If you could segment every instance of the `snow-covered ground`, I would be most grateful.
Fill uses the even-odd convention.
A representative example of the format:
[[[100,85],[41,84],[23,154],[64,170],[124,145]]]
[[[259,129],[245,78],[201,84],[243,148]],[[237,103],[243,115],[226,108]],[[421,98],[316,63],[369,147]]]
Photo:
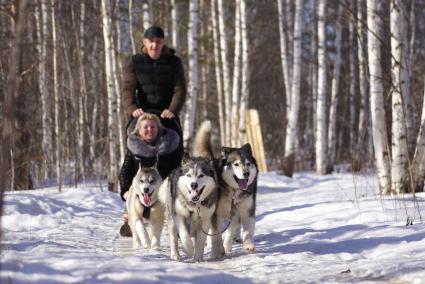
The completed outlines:
[[[205,263],[192,263],[186,256],[181,263],[169,260],[168,232],[165,228],[162,237],[162,249],[158,252],[151,252],[144,249],[132,250],[131,238],[123,238],[118,235],[124,204],[118,195],[105,191],[94,185],[87,185],[76,188],[66,188],[60,193],[54,188],[31,191],[6,193],[2,222],[3,230],[0,283],[233,283],[345,283],[349,282],[410,283],[425,283],[425,213],[424,194],[380,198],[377,192],[377,183],[375,177],[348,173],[319,176],[309,173],[298,173],[291,179],[272,173],[260,175],[257,203],[256,253],[247,255],[242,252],[241,245],[236,245],[232,254],[219,261],[208,261],[208,247]]]

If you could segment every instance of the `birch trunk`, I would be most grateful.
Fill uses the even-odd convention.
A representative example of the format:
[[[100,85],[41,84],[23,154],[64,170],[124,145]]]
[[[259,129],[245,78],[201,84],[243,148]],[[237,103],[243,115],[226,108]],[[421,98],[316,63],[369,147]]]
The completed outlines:
[[[422,106],[422,111],[421,122],[418,135],[417,137],[416,148],[413,159],[412,164],[412,187],[415,192],[420,192],[424,191],[425,171],[425,99]],[[424,85],[424,99],[425,97],[425,83]]]
[[[326,94],[327,90],[326,81],[326,39],[325,22],[326,0],[320,0],[318,4],[318,75],[317,98],[317,105],[316,114],[317,118],[316,139],[316,172],[321,175],[327,174],[327,161],[326,153],[327,155],[326,146],[327,146],[326,139]]]
[[[172,46],[176,48],[177,51],[179,51],[181,47],[180,46],[180,31],[179,33],[180,13],[179,0],[171,0],[172,9],[171,13],[172,21]]]
[[[225,128],[224,135],[225,139],[224,140],[226,145],[230,145],[230,126],[231,104],[230,78],[229,65],[230,65],[227,59],[227,52],[228,48],[226,35],[227,35],[225,23],[224,7],[223,0],[218,0],[218,17],[219,21],[220,41],[220,49],[222,66],[223,82],[224,92]]]
[[[368,156],[368,148],[365,142],[367,138],[369,114],[369,78],[367,64],[368,66],[367,49],[367,31],[364,23],[366,22],[365,11],[365,0],[358,0],[357,11],[357,28],[358,50],[359,84],[360,98],[359,119],[356,151],[353,162],[353,169],[358,171],[361,169],[362,159]]]
[[[239,101],[240,87],[241,65],[241,37],[240,14],[240,0],[235,0],[235,42],[234,55],[233,78],[232,94],[231,113],[231,129],[230,133],[231,139],[231,147],[238,147],[238,137],[237,137],[239,133],[238,129],[239,123],[238,124],[239,115],[238,117]]]
[[[59,116],[60,110],[58,78],[57,59],[58,55],[57,40],[56,26],[55,11],[55,0],[52,0],[51,3],[52,30],[53,52],[52,56],[53,60],[53,86],[54,108],[55,115],[54,122],[54,134],[56,149],[55,153],[56,155],[56,163],[55,161],[56,169],[56,174],[57,180],[58,190],[61,191],[62,181],[62,171],[61,167],[62,151],[62,145],[61,138],[59,135],[59,128],[60,130],[59,121]]]
[[[335,42],[336,52],[333,69],[333,75],[331,89],[331,100],[329,118],[328,141],[328,156],[329,162],[328,167],[332,169],[336,161],[336,155],[337,135],[336,130],[337,114],[337,110],[339,99],[339,90],[341,59],[341,45],[342,25],[344,6],[344,2],[338,4],[338,16],[336,24],[336,33]]]
[[[405,47],[403,44],[403,34],[405,31],[403,9],[401,0],[391,0],[391,46],[392,60],[391,75],[393,84],[392,93],[392,153],[391,176],[391,188],[393,192],[397,193],[405,192],[407,188],[407,168],[408,154],[407,147],[405,113],[403,99],[401,91],[403,83],[402,68],[402,54]]]
[[[354,142],[357,140],[356,135],[356,104],[357,86],[358,78],[357,67],[358,63],[357,58],[357,29],[355,20],[350,20],[349,25],[349,36],[350,48],[349,55],[350,63],[349,61],[350,75],[349,101],[350,107],[350,141],[349,145],[350,153],[350,157],[353,157],[354,155],[356,143]],[[355,0],[349,0],[349,7],[351,11],[355,12]]]
[[[380,192],[383,194],[387,194],[391,193],[389,150],[387,138],[387,131],[384,104],[382,78],[380,40],[378,37],[381,26],[381,20],[378,11],[379,0],[367,0],[367,8],[368,44],[369,72],[370,72],[370,104],[371,110],[372,132],[375,156]]]
[[[219,119],[221,145],[225,145],[225,122],[224,124],[225,118],[224,114],[223,93],[223,82],[221,68],[220,50],[218,29],[217,18],[216,10],[217,10],[217,0],[212,0],[211,5],[211,11],[213,34],[214,53],[215,65],[215,69],[217,90]]]
[[[199,13],[199,0],[191,0],[189,6],[190,17],[189,21],[188,44],[189,63],[188,90],[189,100],[187,100],[185,120],[184,131],[184,141],[185,147],[187,147],[192,138],[194,133],[195,117],[197,105],[198,85],[198,49],[197,45],[198,37]]]
[[[41,26],[39,35],[40,35],[40,63],[38,67],[39,71],[39,86],[41,98],[42,118],[42,144],[43,154],[45,158],[45,171],[44,178],[46,179],[52,177],[53,170],[52,145],[52,135],[51,131],[52,127],[50,104],[50,99],[47,84],[47,72],[46,67],[48,43],[49,34],[48,27],[48,15],[47,0],[42,0],[40,14]],[[40,25],[40,21],[37,21]]]
[[[248,46],[249,42],[248,33],[247,0],[240,0],[241,26],[241,35],[242,57],[242,65],[241,88],[241,94],[239,111],[240,115],[239,124],[238,145],[242,145],[244,143],[246,132],[246,127],[245,118],[248,106],[249,98],[249,79],[250,75],[249,64],[249,53]]]
[[[101,2],[103,37],[104,41],[105,63],[106,82],[107,86],[108,110],[108,136],[109,160],[108,183],[108,187],[109,191],[117,192],[117,168],[116,145],[117,138],[116,123],[116,107],[117,105],[114,84],[112,61],[112,54],[114,51],[111,42],[111,26],[109,10],[110,5],[108,0],[102,0]]]
[[[284,3],[283,5],[284,0],[277,0],[278,10],[279,31],[280,39],[280,53],[282,66],[282,70],[284,85],[286,100],[286,110],[287,114],[289,114],[291,99],[291,79],[289,76],[289,65],[290,67],[289,58],[289,47],[287,43],[288,42],[286,34],[289,33],[285,23],[285,16]]]
[[[152,2],[152,0],[144,0],[144,2],[142,5],[143,24],[144,31],[145,30],[147,30],[151,25],[152,27],[153,21]]]
[[[291,103],[288,118],[285,145],[285,153],[283,163],[283,173],[287,176],[292,177],[294,171],[295,155],[295,151],[298,134],[298,121],[300,98],[301,76],[301,45],[302,25],[303,21],[302,17],[303,5],[303,0],[296,0],[296,7],[294,27],[293,52],[293,77],[291,94]]]
[[[129,20],[129,30],[131,46],[132,50],[132,54],[135,54],[136,52],[136,45],[134,39],[133,22],[132,7],[133,9],[133,0],[129,0],[128,5],[128,11],[129,17],[128,22]]]

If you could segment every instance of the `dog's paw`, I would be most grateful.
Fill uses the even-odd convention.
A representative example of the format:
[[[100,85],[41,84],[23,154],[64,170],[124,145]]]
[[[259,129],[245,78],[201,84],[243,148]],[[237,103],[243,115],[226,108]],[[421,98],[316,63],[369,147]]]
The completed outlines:
[[[203,255],[197,256],[195,254],[193,261],[196,262],[203,262]]]
[[[177,253],[172,253],[170,256],[171,259],[176,261],[180,261],[181,259],[180,255]]]
[[[152,244],[151,247],[151,251],[159,251],[160,249],[160,248],[159,244]]]
[[[255,245],[252,243],[246,243],[248,244],[244,244],[243,248],[244,248],[245,253],[254,253],[256,250]]]
[[[133,249],[139,249],[141,246],[142,245],[138,242],[133,242]]]

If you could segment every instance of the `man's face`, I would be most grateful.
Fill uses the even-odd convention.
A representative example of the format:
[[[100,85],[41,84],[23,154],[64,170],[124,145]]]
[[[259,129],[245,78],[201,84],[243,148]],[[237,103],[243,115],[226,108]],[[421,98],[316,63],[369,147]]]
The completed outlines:
[[[143,41],[143,45],[147,48],[148,54],[153,60],[159,59],[160,58],[162,49],[165,43],[164,39],[162,38],[154,37],[150,39],[148,38],[144,38]]]

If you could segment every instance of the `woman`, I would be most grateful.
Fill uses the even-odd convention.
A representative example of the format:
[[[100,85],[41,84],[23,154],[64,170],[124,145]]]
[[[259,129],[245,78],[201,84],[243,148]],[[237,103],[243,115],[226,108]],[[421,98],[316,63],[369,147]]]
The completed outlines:
[[[152,167],[156,162],[158,171],[164,180],[172,170],[178,167],[181,161],[182,153],[180,138],[177,132],[169,128],[163,127],[157,115],[150,113],[146,113],[131,122],[127,130],[127,146],[128,150],[123,163],[120,174],[121,196],[124,201],[126,198],[126,194],[131,186],[132,180],[140,166],[147,167]]]
[[[120,173],[121,198],[125,201],[134,176],[140,166],[147,167],[156,166],[163,180],[170,174],[173,169],[177,168],[180,164],[183,152],[179,135],[176,131],[162,126],[161,122],[157,115],[150,113],[145,113],[138,118],[132,121],[127,129],[127,146],[128,150],[125,157]],[[121,228],[119,233],[123,236],[131,236],[131,232],[127,222],[127,215],[125,212],[124,217],[125,224]]]

